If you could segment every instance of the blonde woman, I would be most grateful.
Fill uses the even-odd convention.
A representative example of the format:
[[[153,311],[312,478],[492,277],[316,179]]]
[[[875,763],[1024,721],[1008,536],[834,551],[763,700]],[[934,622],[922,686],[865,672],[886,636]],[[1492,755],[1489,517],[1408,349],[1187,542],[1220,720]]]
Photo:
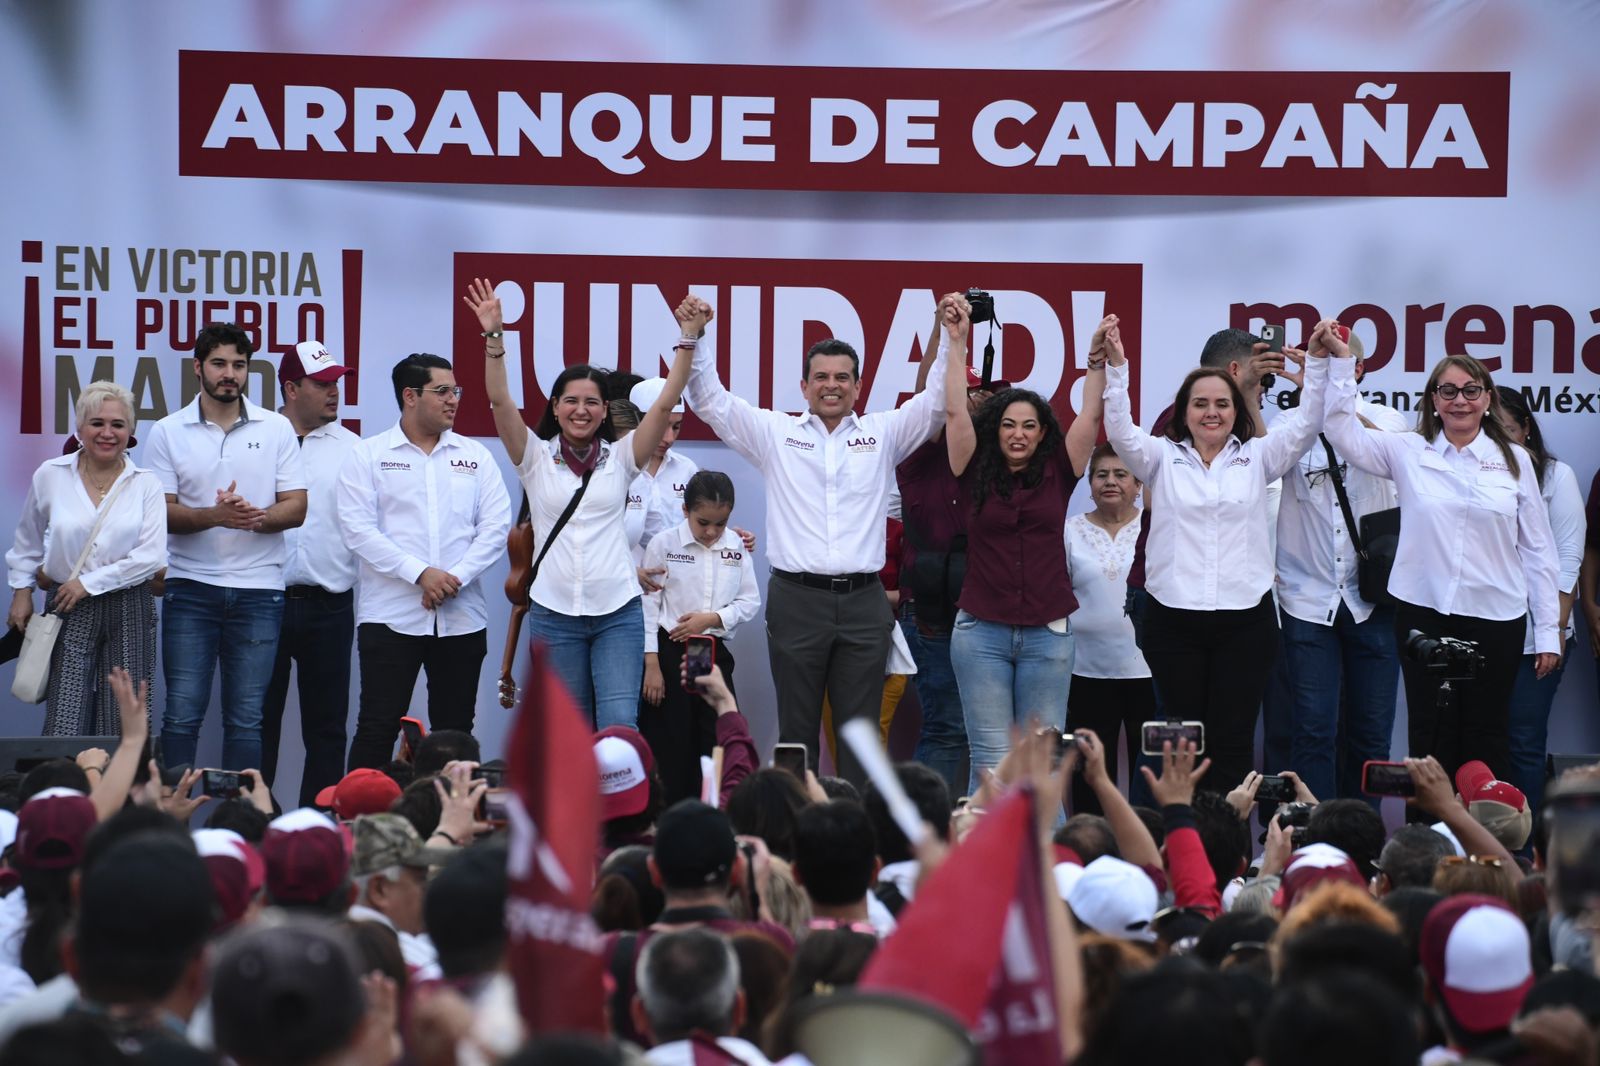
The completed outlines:
[[[42,575],[49,581],[44,610],[61,615],[63,623],[52,657],[46,700],[45,735],[120,735],[120,715],[106,676],[115,667],[126,669],[135,688],[154,676],[156,621],[150,580],[167,562],[166,501],[154,473],[138,468],[127,454],[135,426],[134,399],[130,391],[110,381],[95,381],[84,389],[76,401],[78,451],[45,461],[34,473],[11,550],[6,557],[13,597],[7,624],[24,631],[35,611],[34,594]],[[109,507],[77,577],[71,574],[103,509]]]

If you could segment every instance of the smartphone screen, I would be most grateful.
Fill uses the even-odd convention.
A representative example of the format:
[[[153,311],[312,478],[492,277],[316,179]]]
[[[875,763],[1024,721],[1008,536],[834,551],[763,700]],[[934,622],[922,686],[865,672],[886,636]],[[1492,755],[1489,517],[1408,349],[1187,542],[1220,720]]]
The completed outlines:
[[[1293,800],[1296,795],[1295,783],[1290,779],[1279,775],[1267,775],[1263,777],[1256,793],[1257,804],[1276,806]]]
[[[213,769],[202,770],[202,791],[204,795],[222,798],[234,798],[243,793],[243,778],[238,772]]]
[[[1379,761],[1368,761],[1363,765],[1362,790],[1366,795],[1383,796],[1415,796],[1415,784],[1405,764]]]
[[[1166,721],[1147,721],[1141,727],[1142,751],[1148,755],[1162,755],[1164,742],[1171,742],[1175,751],[1180,742],[1187,741],[1195,745],[1196,754],[1204,753],[1204,723],[1197,721],[1170,722]]]
[[[710,673],[714,665],[715,645],[715,638],[708,636],[690,636],[687,641],[685,652],[686,675],[691,681]]]
[[[805,778],[807,766],[807,749],[805,745],[780,743],[775,746],[773,757],[773,767],[787,771],[803,782]]]
[[[507,807],[509,792],[504,789],[491,789],[483,795],[483,820],[494,826],[502,826],[508,823]]]
[[[400,721],[406,757],[414,755],[424,735],[424,731],[421,724],[417,719],[410,717],[403,717]]]

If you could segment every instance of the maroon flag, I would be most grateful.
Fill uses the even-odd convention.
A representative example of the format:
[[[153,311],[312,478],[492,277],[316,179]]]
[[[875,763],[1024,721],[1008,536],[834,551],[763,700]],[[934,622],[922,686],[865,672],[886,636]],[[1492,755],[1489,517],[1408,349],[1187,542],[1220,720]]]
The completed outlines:
[[[522,1016],[531,1034],[569,1029],[605,1033],[602,940],[589,915],[600,807],[598,780],[590,730],[567,691],[549,666],[544,649],[535,642],[527,681],[510,737],[507,762],[509,839],[507,908],[508,956]]]
[[[858,987],[905,994],[937,1005],[965,1024],[983,1048],[986,1064],[1061,1062],[1053,969],[1043,898],[1043,875],[1035,842],[1031,789],[1016,789],[988,811],[968,837],[928,879],[904,913],[898,927],[869,962]],[[1014,870],[1012,878],[997,874]]]

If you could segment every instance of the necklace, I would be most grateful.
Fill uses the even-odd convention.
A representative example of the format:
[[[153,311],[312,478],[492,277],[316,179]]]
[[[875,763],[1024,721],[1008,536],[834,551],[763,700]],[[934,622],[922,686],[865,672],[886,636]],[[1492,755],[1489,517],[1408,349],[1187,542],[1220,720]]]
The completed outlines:
[[[104,500],[110,489],[115,483],[123,468],[123,461],[119,460],[118,465],[108,482],[102,486],[91,476],[86,465],[80,466],[80,473],[84,482],[95,494],[95,501],[97,505]]]

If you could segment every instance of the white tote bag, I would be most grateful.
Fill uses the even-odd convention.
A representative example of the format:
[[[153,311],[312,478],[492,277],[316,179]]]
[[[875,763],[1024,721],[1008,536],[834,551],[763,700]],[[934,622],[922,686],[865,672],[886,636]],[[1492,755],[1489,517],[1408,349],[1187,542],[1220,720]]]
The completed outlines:
[[[46,612],[31,619],[25,629],[23,643],[18,657],[12,689],[13,695],[20,700],[36,704],[46,699],[52,653],[63,622],[59,615]],[[117,484],[100,508],[99,514],[82,551],[65,583],[76,579],[85,563],[113,503],[131,477],[125,477]]]

